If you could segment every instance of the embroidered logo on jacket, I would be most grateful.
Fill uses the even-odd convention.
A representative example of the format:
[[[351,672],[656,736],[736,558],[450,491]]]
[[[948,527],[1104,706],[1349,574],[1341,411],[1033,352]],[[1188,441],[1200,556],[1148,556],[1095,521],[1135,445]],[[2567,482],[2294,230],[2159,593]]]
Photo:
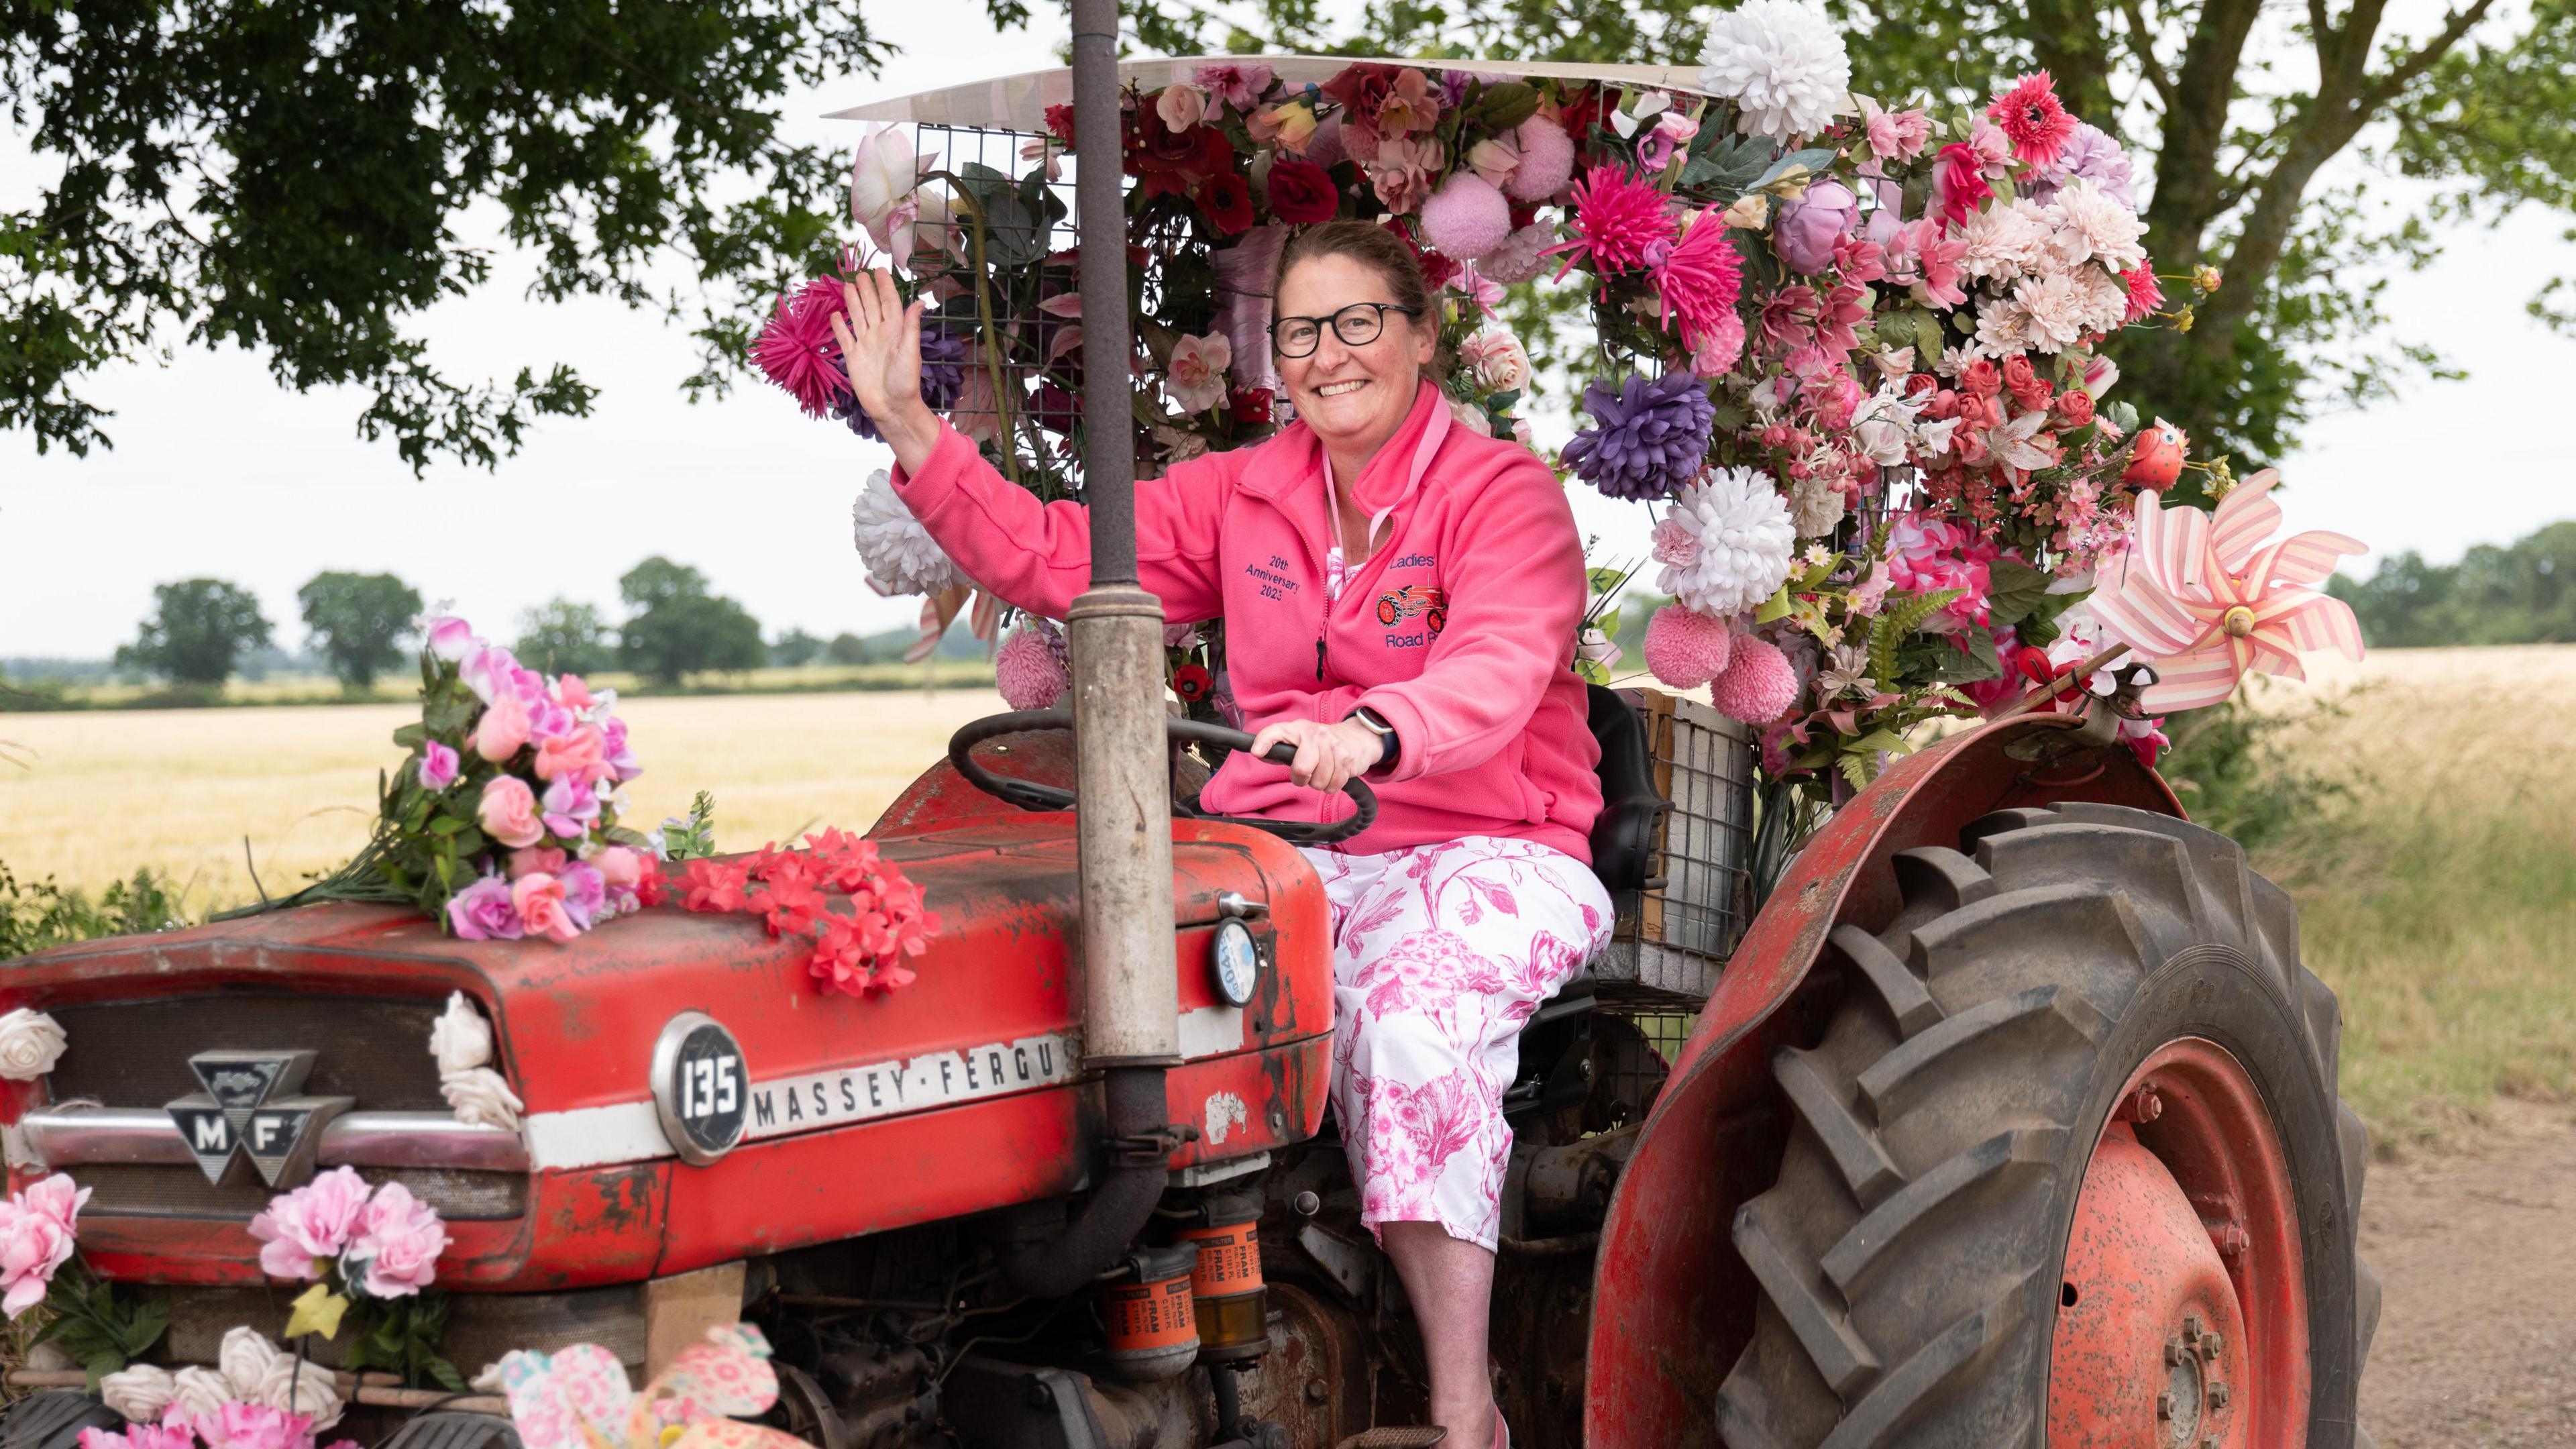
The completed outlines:
[[[1378,598],[1375,607],[1376,617],[1381,624],[1391,626],[1406,618],[1422,615],[1429,633],[1436,636],[1445,627],[1446,601],[1444,590],[1427,585],[1413,585],[1389,591]]]

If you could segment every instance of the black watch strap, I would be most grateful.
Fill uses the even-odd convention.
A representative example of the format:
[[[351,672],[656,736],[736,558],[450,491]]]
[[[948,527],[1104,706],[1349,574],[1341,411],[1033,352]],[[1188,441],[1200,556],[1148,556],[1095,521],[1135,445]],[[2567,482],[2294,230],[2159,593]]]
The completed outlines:
[[[1395,763],[1401,746],[1393,725],[1372,708],[1361,706],[1352,711],[1351,718],[1356,719],[1378,736],[1381,747],[1379,769]]]

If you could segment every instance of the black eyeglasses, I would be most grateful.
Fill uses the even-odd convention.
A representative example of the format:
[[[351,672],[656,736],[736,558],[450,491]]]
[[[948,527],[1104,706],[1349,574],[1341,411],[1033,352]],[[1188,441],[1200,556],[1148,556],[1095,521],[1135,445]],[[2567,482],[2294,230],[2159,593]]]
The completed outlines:
[[[1411,318],[1420,316],[1422,308],[1375,302],[1361,302],[1344,306],[1328,317],[1281,317],[1272,324],[1271,333],[1275,348],[1281,357],[1300,358],[1313,354],[1319,344],[1323,326],[1328,323],[1345,346],[1358,347],[1374,342],[1382,334],[1384,313],[1393,311]]]

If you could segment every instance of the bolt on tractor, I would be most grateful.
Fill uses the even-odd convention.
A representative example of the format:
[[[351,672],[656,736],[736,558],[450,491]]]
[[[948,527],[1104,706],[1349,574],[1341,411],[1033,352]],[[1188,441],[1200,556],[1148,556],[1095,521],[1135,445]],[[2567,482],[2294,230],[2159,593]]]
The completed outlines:
[[[269,1277],[246,1225],[276,1191],[338,1166],[405,1187],[446,1220],[444,1355],[468,1373],[508,1351],[599,1344],[642,1380],[715,1325],[753,1322],[771,1345],[781,1393],[768,1422],[821,1448],[1216,1449],[1420,1444],[1426,1377],[1406,1292],[1365,1229],[1326,1098],[1335,1011],[1325,895],[1296,846],[1347,838],[1369,820],[1366,785],[1325,822],[1205,818],[1188,809],[1204,750],[1251,740],[1165,712],[1159,602],[1142,589],[1115,479],[1134,476],[1122,394],[1092,391],[1093,589],[1071,610],[1071,707],[969,724],[868,832],[945,921],[906,989],[866,1000],[803,991],[800,951],[733,918],[654,907],[562,944],[454,938],[414,911],[339,903],[54,949],[10,964],[2,1004],[49,1013],[69,1042],[47,1077],[6,1085],[11,1186],[63,1172],[90,1191],[77,1241],[90,1272],[167,1310],[156,1362],[212,1364],[230,1327],[283,1323],[296,1287]],[[1958,732],[1894,763],[1776,861],[1761,861],[1749,731],[1689,699],[1591,688],[1605,808],[1590,843],[1620,916],[1614,944],[1528,1022],[1505,1107],[1514,1130],[1491,1324],[1496,1395],[1519,1443],[1536,1446],[2346,1448],[2379,1296],[2354,1247],[2367,1145],[2337,1093],[2338,1004],[2300,961],[2294,906],[2115,737],[2117,699]],[[344,1373],[345,1433],[406,1449],[518,1446],[502,1400]],[[494,1065],[525,1109],[516,1130],[457,1117],[424,1044],[454,992],[490,1022]],[[0,1430],[9,1449],[60,1449],[119,1418],[69,1373],[33,1368]],[[1113,24],[1076,7],[1076,124],[1115,125]],[[1086,313],[1116,353],[1127,275],[1084,266]],[[991,92],[1014,115],[1068,94],[1061,72]],[[1084,186],[1084,229],[1116,230],[1116,190]]]

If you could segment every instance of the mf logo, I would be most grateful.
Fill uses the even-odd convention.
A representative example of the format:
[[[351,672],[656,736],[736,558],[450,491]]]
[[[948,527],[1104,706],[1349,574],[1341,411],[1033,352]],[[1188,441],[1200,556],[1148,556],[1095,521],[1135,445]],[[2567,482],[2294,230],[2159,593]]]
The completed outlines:
[[[246,1154],[269,1186],[293,1186],[311,1175],[322,1127],[354,1105],[354,1098],[298,1095],[317,1057],[313,1050],[279,1052],[209,1051],[191,1056],[189,1066],[206,1090],[167,1103],[166,1109],[210,1184],[220,1182],[236,1150]]]

